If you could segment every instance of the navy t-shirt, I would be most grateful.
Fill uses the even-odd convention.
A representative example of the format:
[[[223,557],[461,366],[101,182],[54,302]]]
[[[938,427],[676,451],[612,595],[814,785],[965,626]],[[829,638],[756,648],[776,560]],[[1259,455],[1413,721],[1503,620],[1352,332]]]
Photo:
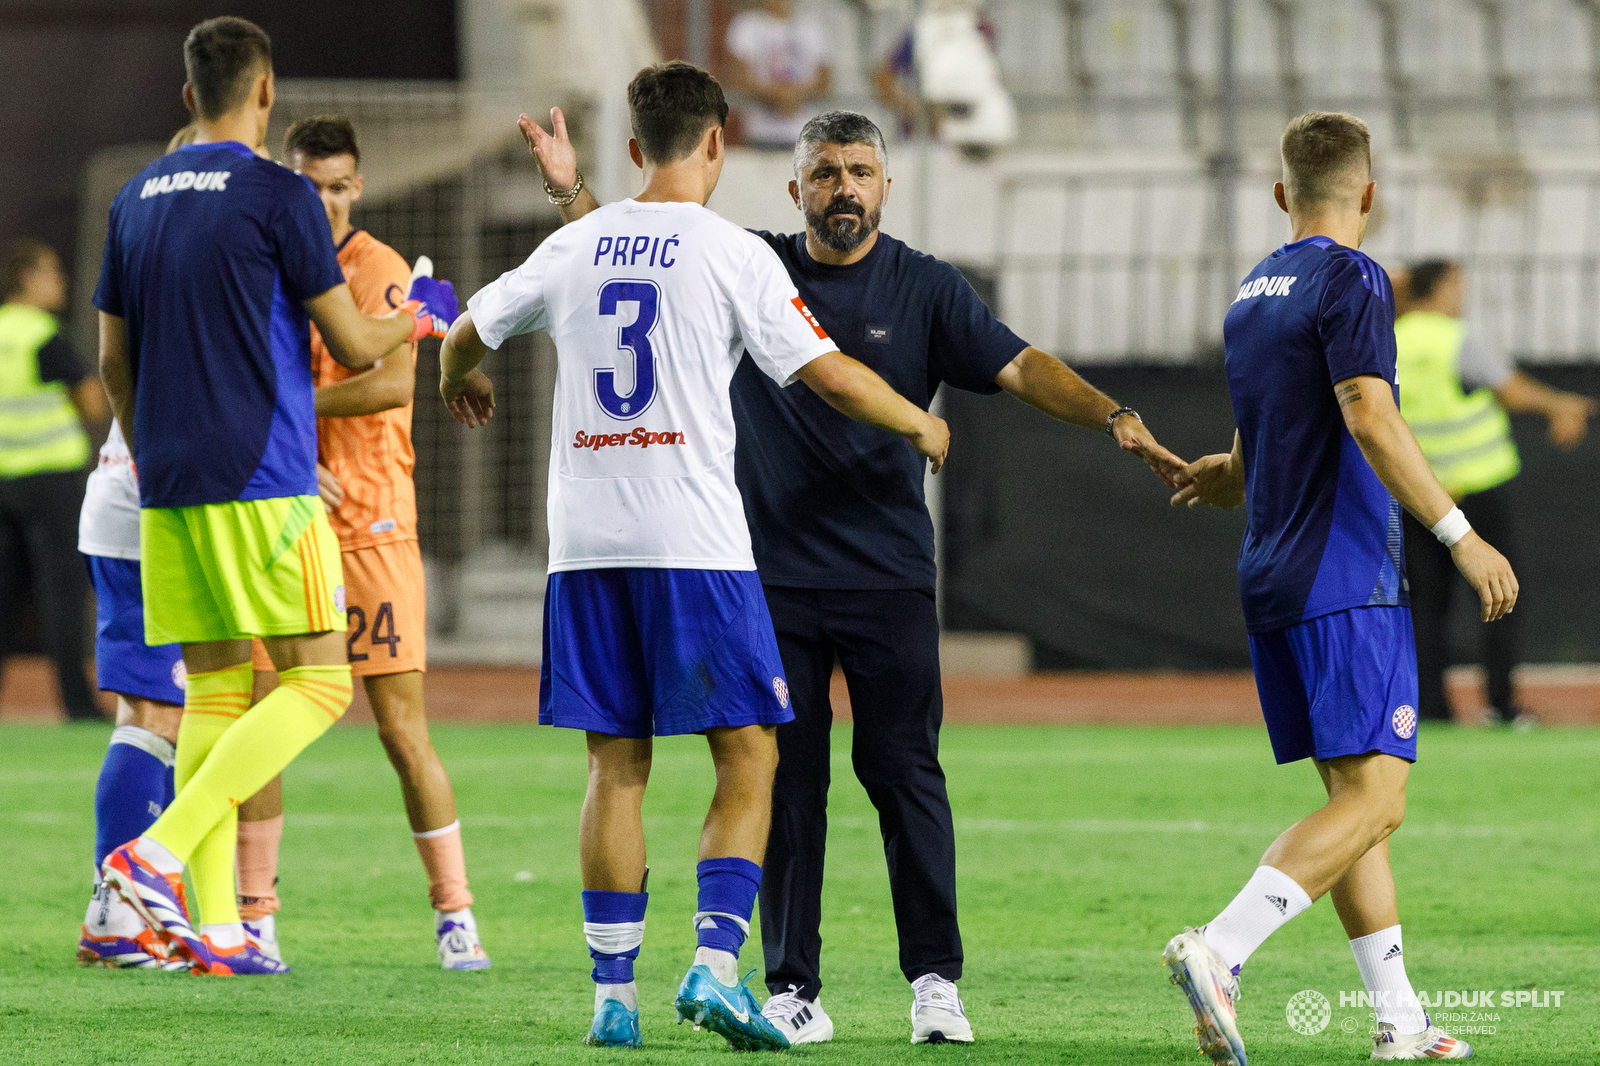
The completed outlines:
[[[135,394],[134,431],[142,506],[162,508],[316,494],[316,430],[307,315],[301,303],[344,283],[324,208],[307,179],[233,141],[188,146],[155,160],[114,198],[95,306],[126,321]]]
[[[737,426],[736,477],[743,496],[757,566],[765,585],[830,589],[932,589],[935,585],[934,531],[924,497],[925,460],[902,436],[854,421],[833,409],[801,382],[782,390],[746,357],[735,372],[730,392]],[[856,264],[835,266],[818,263],[806,251],[804,233],[785,235],[758,232],[780,256],[806,305],[842,351],[876,371],[900,394],[926,410],[942,382],[971,392],[994,393],[998,375],[1027,345],[997,320],[956,268],[880,232],[872,250]]]
[[[1237,570],[1248,631],[1259,634],[1357,606],[1408,605],[1399,505],[1382,484],[1347,429],[1334,392],[1338,381],[1374,374],[1395,387],[1396,365],[1392,289],[1384,270],[1364,254],[1320,236],[1285,245],[1262,261],[1245,280],[1225,319],[1226,376],[1243,448],[1249,514]]]

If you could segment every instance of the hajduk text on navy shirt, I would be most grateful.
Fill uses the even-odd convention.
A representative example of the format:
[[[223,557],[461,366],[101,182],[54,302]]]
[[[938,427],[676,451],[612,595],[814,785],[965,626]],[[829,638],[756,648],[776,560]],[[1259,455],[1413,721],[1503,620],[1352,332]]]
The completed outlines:
[[[309,180],[234,141],[185,146],[154,161],[124,186],[113,201],[95,307],[125,320],[135,395],[135,425],[141,506],[166,508],[317,493],[314,394],[310,371],[309,322],[302,302],[344,283],[325,211]]]
[[[1264,259],[1245,279],[1224,320],[1226,376],[1244,454],[1248,518],[1237,569],[1247,629],[1254,634],[1285,628],[1315,617],[1357,607],[1408,605],[1399,505],[1382,484],[1347,429],[1335,395],[1335,384],[1359,376],[1375,376],[1396,387],[1393,287],[1382,268],[1364,254],[1319,236],[1285,245]]]

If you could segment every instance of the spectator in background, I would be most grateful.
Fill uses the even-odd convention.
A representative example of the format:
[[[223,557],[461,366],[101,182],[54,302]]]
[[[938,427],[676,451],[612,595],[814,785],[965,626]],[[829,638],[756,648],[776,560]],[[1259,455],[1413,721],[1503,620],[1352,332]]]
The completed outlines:
[[[1565,451],[1576,447],[1587,433],[1587,419],[1597,412],[1595,400],[1545,386],[1517,369],[1508,354],[1462,322],[1463,278],[1458,263],[1431,259],[1411,266],[1405,313],[1395,322],[1401,409],[1434,472],[1477,531],[1515,562],[1514,505],[1508,485],[1521,468],[1506,412],[1544,415],[1552,444]],[[1449,550],[1408,514],[1405,519],[1406,552],[1419,667],[1421,719],[1449,720],[1450,712],[1444,690],[1449,609],[1456,582]],[[1511,676],[1518,659],[1516,615],[1509,615],[1494,625],[1482,626],[1481,641],[1490,716],[1498,722],[1532,723],[1516,706]]]
[[[793,0],[761,0],[755,7],[741,12],[730,21],[726,37],[731,67],[725,80],[730,87],[754,99],[757,104],[741,111],[747,140],[753,147],[790,152],[805,122],[816,112],[806,104],[825,99],[831,91],[830,45],[825,29],[816,20],[795,15]]]
[[[55,666],[61,699],[71,720],[102,718],[87,681],[84,613],[87,597],[86,574],[75,545],[89,443],[83,424],[104,422],[107,410],[104,396],[80,355],[61,334],[56,316],[67,303],[67,283],[56,252],[38,241],[20,240],[8,246],[0,260],[0,423],[0,604],[9,613],[20,598],[19,578],[25,572],[31,575],[41,644]]]
[[[902,134],[909,137],[924,127],[940,141],[954,146],[970,157],[983,160],[996,148],[1017,139],[1017,123],[1014,104],[1002,82],[996,53],[996,27],[975,0],[929,0],[926,11],[907,29],[874,73],[874,88],[880,100],[900,113]]]

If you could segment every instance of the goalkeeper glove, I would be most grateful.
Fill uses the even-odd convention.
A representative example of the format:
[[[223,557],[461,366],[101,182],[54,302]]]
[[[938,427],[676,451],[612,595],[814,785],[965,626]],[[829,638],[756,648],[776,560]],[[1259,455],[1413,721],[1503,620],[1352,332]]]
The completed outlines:
[[[426,336],[444,337],[459,312],[459,305],[451,282],[438,280],[432,277],[433,262],[426,256],[420,256],[415,264],[407,299],[399,308],[413,315],[415,326],[410,340],[414,343]]]

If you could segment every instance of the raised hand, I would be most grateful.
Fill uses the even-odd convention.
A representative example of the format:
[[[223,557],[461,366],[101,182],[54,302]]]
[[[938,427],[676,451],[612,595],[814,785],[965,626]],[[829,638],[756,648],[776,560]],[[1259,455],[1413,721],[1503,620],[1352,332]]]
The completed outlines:
[[[1206,505],[1231,510],[1243,503],[1245,498],[1245,487],[1242,466],[1235,461],[1235,455],[1219,453],[1205,456],[1188,466],[1178,474],[1176,480],[1179,490],[1169,500],[1173,506],[1186,505],[1191,508]]]
[[[1113,427],[1113,434],[1120,447],[1145,461],[1162,481],[1176,490],[1181,484],[1179,479],[1188,467],[1187,463],[1158,443],[1147,427],[1136,417],[1124,417],[1118,419]]]
[[[563,112],[558,106],[550,111],[553,132],[547,132],[526,114],[519,115],[518,126],[545,181],[560,194],[568,191],[576,184],[578,172],[576,153],[570,140]]]
[[[444,337],[452,323],[459,314],[459,305],[451,282],[432,278],[432,261],[426,256],[420,256],[415,263],[407,299],[400,307],[401,311],[411,313],[416,323],[411,339],[413,343],[426,336]]]
[[[494,393],[492,383],[481,369],[473,368],[462,381],[453,381],[441,375],[440,393],[452,415],[459,423],[470,428],[478,428],[487,425],[492,415],[494,407]]]

